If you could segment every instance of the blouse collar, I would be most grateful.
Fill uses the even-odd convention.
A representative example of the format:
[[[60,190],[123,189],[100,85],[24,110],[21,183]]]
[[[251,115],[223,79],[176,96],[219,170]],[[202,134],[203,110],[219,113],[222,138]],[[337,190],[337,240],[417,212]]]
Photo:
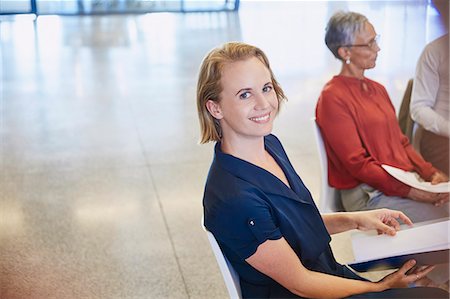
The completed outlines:
[[[271,154],[283,171],[287,178],[291,187],[289,187],[274,175],[262,168],[251,163],[231,155],[222,152],[220,142],[216,143],[215,148],[215,158],[221,167],[235,176],[256,186],[264,192],[268,194],[273,194],[285,197],[307,204],[311,204],[312,200],[310,193],[295,173],[295,171],[290,164],[279,152],[272,143],[268,141],[266,136],[264,139],[265,149]]]
[[[371,95],[375,93],[375,89],[371,80],[365,77],[361,78],[352,77],[341,75],[337,75],[333,78],[339,80],[347,84],[353,85],[359,87],[362,93],[369,95]]]

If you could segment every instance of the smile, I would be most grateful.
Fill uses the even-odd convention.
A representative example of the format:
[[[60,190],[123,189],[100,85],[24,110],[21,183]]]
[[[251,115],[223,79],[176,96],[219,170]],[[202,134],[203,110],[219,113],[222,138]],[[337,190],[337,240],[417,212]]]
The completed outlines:
[[[250,120],[258,123],[264,123],[268,121],[270,117],[270,113],[267,114],[262,116],[254,117],[250,118]]]

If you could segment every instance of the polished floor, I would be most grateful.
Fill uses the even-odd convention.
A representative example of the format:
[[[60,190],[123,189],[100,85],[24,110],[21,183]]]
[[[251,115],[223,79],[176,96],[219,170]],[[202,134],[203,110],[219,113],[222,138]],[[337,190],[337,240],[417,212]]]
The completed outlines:
[[[413,76],[416,61],[424,45],[444,32],[434,10],[424,1],[332,1],[244,2],[239,13],[160,14],[69,17],[43,16],[34,21],[25,16],[0,22],[1,54],[0,158],[0,299],[42,298],[225,298],[227,293],[206,237],[200,225],[204,182],[212,156],[212,145],[200,145],[195,104],[196,75],[201,59],[210,48],[227,41],[240,40],[260,46],[269,56],[275,73],[289,98],[280,114],[274,131],[283,142],[294,165],[318,202],[319,198],[320,172],[311,123],[316,101],[322,87],[339,69],[339,64],[324,46],[323,37],[327,18],[338,9],[350,9],[367,15],[383,38],[377,67],[366,74],[385,85],[395,106],[398,107],[408,79]],[[338,259],[344,263],[353,257],[346,234],[334,237],[333,245]]]

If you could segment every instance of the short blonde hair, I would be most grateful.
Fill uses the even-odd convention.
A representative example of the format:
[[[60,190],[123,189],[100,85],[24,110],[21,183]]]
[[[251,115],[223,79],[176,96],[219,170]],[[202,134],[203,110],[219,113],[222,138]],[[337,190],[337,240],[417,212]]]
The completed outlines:
[[[219,121],[212,116],[205,105],[210,100],[217,102],[221,101],[219,96],[223,89],[220,83],[221,77],[221,72],[225,64],[247,59],[252,57],[256,57],[266,66],[270,73],[272,82],[279,104],[284,100],[287,100],[281,87],[276,80],[270,67],[268,59],[262,50],[254,46],[239,42],[228,42],[219,47],[215,48],[209,52],[203,60],[200,68],[197,86],[197,107],[200,124],[201,134],[200,144],[206,143],[212,141],[219,141],[222,136],[221,128]]]

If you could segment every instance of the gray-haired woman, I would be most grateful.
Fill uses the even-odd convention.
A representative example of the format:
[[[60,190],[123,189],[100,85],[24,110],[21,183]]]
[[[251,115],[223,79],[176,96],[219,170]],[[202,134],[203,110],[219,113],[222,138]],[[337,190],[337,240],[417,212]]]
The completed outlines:
[[[338,12],[330,18],[326,31],[325,42],[335,57],[342,61],[342,67],[339,75],[333,77],[324,87],[316,106],[316,118],[322,133],[328,157],[328,177],[330,185],[340,190],[342,204],[347,211],[368,210],[382,208],[388,208],[402,211],[414,222],[449,217],[449,193],[433,193],[420,190],[404,184],[387,173],[381,166],[385,164],[409,171],[417,172],[423,179],[433,184],[448,181],[448,177],[436,169],[414,150],[407,137],[403,135],[398,124],[394,108],[386,90],[382,85],[364,76],[365,70],[374,68],[379,50],[378,36],[373,26],[364,15],[353,12]],[[435,284],[449,284],[448,263],[440,266],[429,275]]]
[[[332,78],[324,87],[316,106],[316,118],[324,140],[329,162],[328,166],[329,182],[331,186],[341,190],[341,197],[344,208],[348,211],[367,210],[382,208],[390,208],[402,211],[415,222],[441,218],[449,216],[449,193],[431,193],[414,188],[399,181],[390,175],[382,167],[382,163],[405,170],[417,172],[425,181],[429,181],[433,184],[448,181],[448,177],[422,158],[413,148],[408,139],[401,131],[397,121],[395,111],[385,88],[381,84],[364,77],[365,70],[374,68],[379,50],[378,36],[373,26],[364,15],[353,12],[338,12],[331,17],[328,24],[325,39],[326,44],[336,58],[342,61],[342,67],[340,73]]]

